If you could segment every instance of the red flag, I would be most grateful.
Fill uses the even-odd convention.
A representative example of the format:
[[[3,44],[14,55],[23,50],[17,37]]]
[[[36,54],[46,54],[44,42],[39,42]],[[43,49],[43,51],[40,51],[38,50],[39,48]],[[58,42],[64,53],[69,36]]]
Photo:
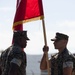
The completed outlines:
[[[14,27],[14,30],[23,30],[23,24],[21,23],[22,24],[18,24],[18,25]],[[17,12],[17,9],[21,0],[17,0],[16,8],[16,12]],[[16,22],[18,17],[17,14],[15,14],[14,22]]]
[[[26,22],[33,21],[31,20],[43,19],[44,15],[43,11],[42,0],[17,0],[17,7],[15,16],[14,21],[13,28],[15,31],[15,27],[20,26],[22,26],[20,25]]]

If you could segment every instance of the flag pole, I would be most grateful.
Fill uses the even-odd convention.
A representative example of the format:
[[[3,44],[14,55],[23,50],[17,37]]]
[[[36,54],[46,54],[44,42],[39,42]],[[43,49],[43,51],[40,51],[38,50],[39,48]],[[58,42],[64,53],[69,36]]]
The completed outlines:
[[[46,34],[45,23],[44,19],[42,19],[43,30],[44,38],[45,46],[47,46]],[[48,75],[50,75],[50,71],[48,58],[48,52],[46,53],[46,57],[47,65]]]

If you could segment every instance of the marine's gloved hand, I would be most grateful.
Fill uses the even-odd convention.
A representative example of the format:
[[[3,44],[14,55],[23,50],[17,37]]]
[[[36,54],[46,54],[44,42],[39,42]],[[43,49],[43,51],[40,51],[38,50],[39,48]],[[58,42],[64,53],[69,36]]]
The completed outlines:
[[[49,51],[49,47],[48,46],[44,46],[43,48],[43,52],[46,53]]]

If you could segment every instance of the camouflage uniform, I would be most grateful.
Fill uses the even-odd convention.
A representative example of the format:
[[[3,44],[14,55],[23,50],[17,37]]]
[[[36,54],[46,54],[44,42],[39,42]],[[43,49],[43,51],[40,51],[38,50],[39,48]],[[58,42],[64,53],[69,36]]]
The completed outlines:
[[[51,75],[63,75],[63,68],[68,67],[72,67],[73,69],[73,65],[72,56],[71,58],[70,54],[66,48],[62,51],[64,52],[61,52],[59,55],[59,53],[53,56],[52,55],[51,64]]]
[[[26,75],[26,67],[27,63],[26,54],[23,50],[23,47],[24,49],[27,45],[27,40],[29,40],[29,38],[27,36],[27,31],[14,31],[13,38],[13,43],[11,47],[10,47],[1,54],[2,62],[2,75]]]
[[[8,53],[7,59],[5,63],[4,62],[5,65],[3,70],[2,75],[9,75],[9,72],[11,68],[11,64],[13,63],[17,65],[16,75],[26,75],[26,67],[27,63],[26,60],[27,62],[26,57],[26,53],[21,49],[23,48],[18,47],[20,46],[14,45],[10,47]],[[14,65],[13,64],[13,66],[14,66]],[[14,72],[14,71],[13,70],[13,72]]]

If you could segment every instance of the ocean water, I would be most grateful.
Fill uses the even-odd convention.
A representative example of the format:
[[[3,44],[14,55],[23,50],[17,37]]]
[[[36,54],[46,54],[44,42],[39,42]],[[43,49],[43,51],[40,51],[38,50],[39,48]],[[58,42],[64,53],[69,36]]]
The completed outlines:
[[[42,56],[43,55],[27,55],[27,65],[26,72],[27,70],[27,75],[48,75],[47,71],[41,71],[40,68],[40,63]]]
[[[42,55],[27,55],[27,65],[26,72],[27,70],[27,75],[40,75],[41,74],[40,67],[40,61],[42,57]]]

